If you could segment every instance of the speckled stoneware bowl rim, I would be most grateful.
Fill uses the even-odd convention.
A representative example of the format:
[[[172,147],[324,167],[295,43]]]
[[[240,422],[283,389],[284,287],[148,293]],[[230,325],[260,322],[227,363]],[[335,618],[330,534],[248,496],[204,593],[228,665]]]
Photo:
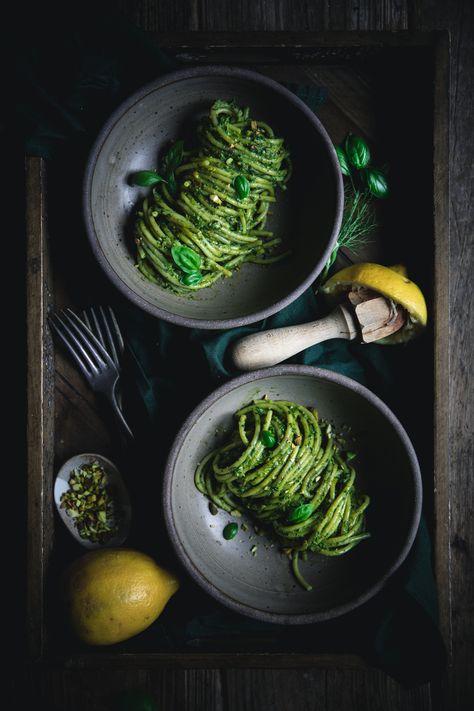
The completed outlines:
[[[344,197],[342,176],[334,147],[325,128],[309,107],[293,93],[275,80],[253,71],[230,66],[207,65],[195,68],[188,68],[170,72],[144,86],[121,103],[101,129],[89,155],[86,166],[83,185],[83,211],[87,235],[94,255],[103,270],[119,291],[133,303],[151,315],[182,326],[199,328],[208,330],[223,329],[251,324],[276,313],[294,301],[313,283],[322,270],[330,255],[338,236],[342,220]],[[103,146],[111,131],[126,112],[149,94],[172,83],[194,78],[201,76],[224,76],[251,81],[271,89],[299,109],[312,124],[326,146],[330,163],[334,171],[336,190],[336,204],[333,227],[327,246],[318,262],[304,280],[287,295],[270,306],[241,317],[226,319],[198,319],[179,315],[154,305],[134,291],[113,269],[102,249],[94,227],[92,212],[91,187],[96,164]]]
[[[207,592],[225,606],[248,617],[273,623],[286,624],[307,624],[326,621],[350,612],[368,601],[384,588],[388,581],[405,560],[413,544],[420,522],[422,502],[422,484],[420,468],[414,448],[407,433],[398,419],[386,404],[366,387],[348,377],[327,369],[301,365],[282,365],[246,373],[227,382],[214,391],[195,408],[184,422],[174,441],[166,464],[163,485],[163,508],[168,534],[181,563],[194,580]],[[177,458],[187,436],[197,420],[205,413],[208,408],[228,393],[244,384],[256,382],[263,378],[285,376],[298,375],[320,379],[345,387],[356,393],[373,405],[391,424],[399,437],[406,451],[413,477],[414,493],[411,523],[399,554],[386,572],[364,592],[350,601],[322,611],[290,614],[268,612],[243,604],[221,592],[215,585],[204,576],[189,555],[179,538],[175,521],[175,517],[171,504],[173,477]]]

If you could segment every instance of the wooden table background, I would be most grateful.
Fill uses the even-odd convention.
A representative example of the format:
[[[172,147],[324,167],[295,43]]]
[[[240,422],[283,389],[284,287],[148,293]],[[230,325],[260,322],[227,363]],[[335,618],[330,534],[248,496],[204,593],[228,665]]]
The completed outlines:
[[[31,704],[43,701],[44,708],[89,711],[106,711],[111,696],[122,689],[139,686],[153,696],[160,710],[211,711],[287,711],[364,709],[405,710],[465,709],[474,707],[472,663],[473,657],[473,532],[474,470],[473,441],[474,397],[472,389],[474,327],[471,279],[474,272],[473,236],[474,232],[472,145],[474,77],[473,73],[474,15],[469,1],[417,0],[246,0],[114,0],[110,5],[139,27],[158,32],[247,30],[251,31],[414,30],[450,29],[451,34],[450,172],[451,196],[449,216],[451,233],[450,272],[452,276],[448,295],[450,306],[450,397],[446,404],[450,435],[449,440],[451,507],[448,525],[450,588],[441,592],[450,603],[452,647],[448,650],[449,664],[445,677],[414,689],[405,689],[381,672],[365,669],[326,668],[282,671],[254,669],[206,670],[163,669],[81,671],[50,667],[46,669],[15,664],[17,709],[27,705],[18,702],[18,694]]]

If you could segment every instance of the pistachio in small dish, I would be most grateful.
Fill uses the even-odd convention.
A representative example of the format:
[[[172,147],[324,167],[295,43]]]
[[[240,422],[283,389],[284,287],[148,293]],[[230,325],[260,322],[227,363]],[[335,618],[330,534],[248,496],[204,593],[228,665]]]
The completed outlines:
[[[125,540],[130,529],[131,511],[129,497],[119,470],[112,462],[101,455],[87,453],[78,455],[68,460],[57,473],[54,489],[54,499],[59,515],[72,535],[80,544],[89,549],[121,545]]]

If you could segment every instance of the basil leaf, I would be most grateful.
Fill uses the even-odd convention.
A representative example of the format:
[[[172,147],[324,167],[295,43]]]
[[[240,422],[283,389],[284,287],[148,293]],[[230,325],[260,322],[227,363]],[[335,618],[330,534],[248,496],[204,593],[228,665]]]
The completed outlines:
[[[201,264],[201,259],[200,255],[190,248],[176,242],[171,249],[171,254],[173,259],[177,266],[187,273],[198,272]]]
[[[163,177],[154,171],[145,170],[143,171],[139,171],[133,174],[131,178],[132,184],[142,187],[149,187],[156,184],[160,182],[167,182],[164,177]]]
[[[163,161],[163,166],[166,173],[170,173],[180,166],[182,160],[184,149],[184,140],[178,140],[172,145],[166,154]]]
[[[297,506],[290,510],[287,519],[289,522],[296,523],[302,522],[310,517],[314,510],[314,506],[311,504],[302,504]]]
[[[338,160],[341,171],[343,175],[348,176],[350,175],[350,168],[345,151],[339,146],[335,146],[335,150]]]
[[[236,175],[233,181],[233,186],[237,195],[239,199],[244,199],[249,196],[250,190],[250,185],[248,179],[243,175]]]
[[[193,286],[197,284],[201,281],[203,277],[201,273],[199,271],[195,271],[185,275],[181,280],[184,285],[189,286]]]
[[[364,139],[359,136],[349,134],[346,139],[345,146],[346,154],[351,165],[352,165],[358,170],[365,168],[368,164],[370,160],[370,150]]]
[[[167,175],[167,180],[168,188],[170,192],[173,196],[175,196],[178,190],[178,188],[176,178],[174,172],[172,172]]]
[[[388,182],[384,174],[379,169],[367,169],[364,173],[364,177],[367,183],[368,188],[371,194],[378,198],[385,198],[389,192]]]

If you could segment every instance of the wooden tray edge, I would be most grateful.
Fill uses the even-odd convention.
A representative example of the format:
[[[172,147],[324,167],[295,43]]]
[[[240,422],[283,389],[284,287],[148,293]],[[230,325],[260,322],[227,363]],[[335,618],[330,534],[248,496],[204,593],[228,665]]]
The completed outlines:
[[[273,47],[277,47],[346,46],[433,47],[435,52],[434,166],[435,256],[434,322],[435,340],[435,399],[434,420],[435,440],[434,465],[436,534],[435,539],[435,566],[439,599],[440,626],[449,651],[451,647],[451,595],[449,581],[450,559],[448,408],[449,396],[449,180],[448,162],[449,154],[448,116],[449,106],[449,32],[428,32],[393,32],[265,33],[265,41],[260,33],[178,33],[149,33],[165,47]],[[46,167],[42,158],[26,157],[27,219],[27,332],[28,354],[27,396],[28,408],[27,429],[28,455],[27,630],[29,655],[32,660],[42,660],[44,653],[44,629],[45,571],[53,543],[53,520],[51,482],[54,453],[54,354],[47,324],[47,314],[52,302],[51,280],[46,225]],[[220,666],[236,666],[237,658],[246,660],[238,666],[278,667],[339,666],[346,658],[352,667],[366,666],[360,658],[343,655],[223,654],[202,653],[198,655],[85,655],[63,660],[64,665],[82,666],[109,663],[120,666],[123,659],[139,664],[149,662],[212,668],[218,656]],[[442,283],[445,289],[435,288]]]

